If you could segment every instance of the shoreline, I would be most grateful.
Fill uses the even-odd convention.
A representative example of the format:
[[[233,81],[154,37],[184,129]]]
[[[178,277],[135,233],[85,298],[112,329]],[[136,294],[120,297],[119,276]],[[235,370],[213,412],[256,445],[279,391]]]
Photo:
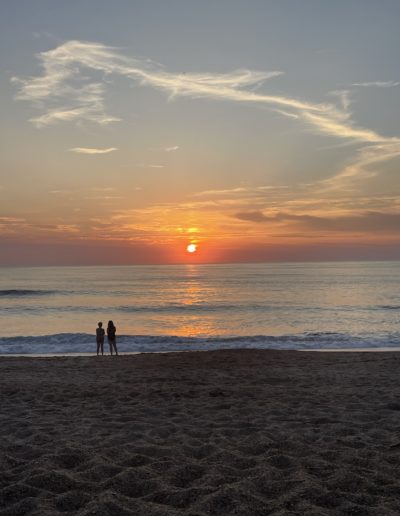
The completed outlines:
[[[142,351],[119,352],[119,356],[163,354],[196,353],[203,353],[221,351],[267,351],[278,352],[285,351],[289,352],[335,353],[385,353],[400,352],[400,346],[398,347],[388,347],[374,348],[370,347],[358,348],[326,348],[304,349],[254,348],[226,348],[190,350]],[[64,353],[0,353],[0,358],[14,357],[29,358],[48,358],[61,357],[65,358],[70,357],[97,357],[96,352],[84,352]],[[112,356],[108,353],[104,353],[103,357]]]

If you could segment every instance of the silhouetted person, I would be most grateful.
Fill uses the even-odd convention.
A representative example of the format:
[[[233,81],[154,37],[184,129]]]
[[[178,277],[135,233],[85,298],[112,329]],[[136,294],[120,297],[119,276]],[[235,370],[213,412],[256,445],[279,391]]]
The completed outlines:
[[[116,328],[114,325],[113,321],[109,321],[108,323],[107,332],[108,341],[110,348],[110,352],[112,356],[113,354],[113,349],[115,350],[115,354],[118,355],[118,352],[116,344]]]
[[[104,353],[104,341],[105,331],[102,326],[102,322],[98,322],[98,328],[96,328],[96,332],[97,350],[97,355],[99,355],[99,351],[101,350],[101,355],[105,354]]]

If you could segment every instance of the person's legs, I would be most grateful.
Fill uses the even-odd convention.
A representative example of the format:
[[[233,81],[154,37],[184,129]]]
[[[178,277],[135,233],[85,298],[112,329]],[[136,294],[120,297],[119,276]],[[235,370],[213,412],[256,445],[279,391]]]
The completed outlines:
[[[115,354],[118,355],[117,344],[116,346],[116,342],[114,339],[113,344],[113,345],[115,352]]]
[[[113,355],[113,341],[109,339],[108,341],[109,343],[110,350],[110,354]]]
[[[100,344],[101,350],[101,354],[103,357],[104,353],[104,343],[103,340]]]
[[[97,342],[97,357],[99,354],[100,347],[100,343],[98,340]]]

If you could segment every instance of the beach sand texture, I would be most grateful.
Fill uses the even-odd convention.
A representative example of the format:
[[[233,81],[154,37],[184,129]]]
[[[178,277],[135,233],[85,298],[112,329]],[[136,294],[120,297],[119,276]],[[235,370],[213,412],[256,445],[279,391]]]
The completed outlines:
[[[400,515],[400,355],[395,353],[306,353],[291,351],[236,350],[109,357],[0,358],[0,515],[68,515],[202,515],[215,514],[260,515],[331,515]]]

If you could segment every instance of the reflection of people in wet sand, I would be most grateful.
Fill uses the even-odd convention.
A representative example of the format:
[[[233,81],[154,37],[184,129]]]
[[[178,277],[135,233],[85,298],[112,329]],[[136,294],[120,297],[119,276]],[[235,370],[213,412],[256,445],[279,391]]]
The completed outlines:
[[[110,352],[112,356],[113,354],[113,348],[114,350],[116,355],[118,355],[118,352],[116,344],[116,328],[114,325],[113,321],[110,320],[108,323],[107,332],[108,341],[110,348]]]
[[[104,347],[104,341],[105,331],[102,326],[102,322],[98,322],[98,328],[96,328],[96,332],[97,350],[97,355],[99,355],[99,351],[101,350],[101,355],[103,355]]]

